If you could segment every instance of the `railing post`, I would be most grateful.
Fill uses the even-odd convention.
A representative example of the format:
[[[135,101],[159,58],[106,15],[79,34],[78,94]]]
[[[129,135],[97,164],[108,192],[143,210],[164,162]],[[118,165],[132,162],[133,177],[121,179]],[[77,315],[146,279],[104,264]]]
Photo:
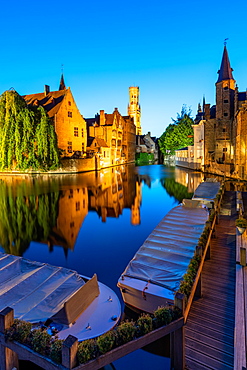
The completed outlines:
[[[216,228],[216,222],[214,226],[212,229],[212,238],[216,238],[217,237]]]
[[[202,251],[202,247],[198,246],[196,246],[196,250],[195,254],[199,256],[202,256],[203,252]]]
[[[242,266],[246,266],[246,249],[244,247],[240,247],[240,265]]]
[[[205,260],[209,260],[210,258],[211,252],[210,241],[209,241],[206,254],[205,256]]]
[[[75,337],[71,335],[69,335],[66,339],[63,344],[62,351],[62,365],[65,367],[69,369],[71,369],[76,366],[76,357],[78,346],[78,338]]]
[[[184,294],[178,292],[175,294],[174,301],[174,306],[179,308],[181,311],[183,316],[184,313],[185,307],[185,298]]]
[[[195,297],[197,298],[201,298],[202,296],[202,292],[201,294],[202,290],[202,282],[201,273],[196,287],[195,293]]]
[[[0,369],[2,370],[6,370],[19,369],[19,366],[18,355],[13,351],[3,345],[0,344]],[[6,329],[10,328],[13,325],[14,321],[14,311],[11,307],[7,307],[0,312],[0,333],[4,333]]]
[[[183,370],[185,367],[185,359],[184,334],[184,326],[182,326],[182,327],[178,329],[170,334],[170,354],[171,364],[170,368],[174,370]],[[185,298],[183,294],[181,293],[176,293],[174,300],[174,305],[180,309],[181,309],[182,313],[182,315],[184,315],[185,305]]]

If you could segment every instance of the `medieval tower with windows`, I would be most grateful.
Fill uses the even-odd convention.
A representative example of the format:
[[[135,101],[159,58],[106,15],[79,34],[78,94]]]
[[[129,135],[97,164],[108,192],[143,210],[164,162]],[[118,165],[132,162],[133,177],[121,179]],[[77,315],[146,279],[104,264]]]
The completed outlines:
[[[140,135],[142,134],[141,123],[141,110],[139,102],[139,87],[135,87],[131,86],[133,87],[129,87],[129,100],[128,111],[128,115],[133,118],[135,126],[136,126],[136,135]]]

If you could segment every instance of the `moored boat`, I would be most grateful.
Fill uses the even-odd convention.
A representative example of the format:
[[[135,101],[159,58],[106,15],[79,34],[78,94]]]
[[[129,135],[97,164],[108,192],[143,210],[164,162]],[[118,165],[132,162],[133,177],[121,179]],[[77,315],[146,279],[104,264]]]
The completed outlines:
[[[193,195],[192,199],[194,200],[198,200],[201,204],[205,204],[208,208],[213,208],[219,192],[221,185],[221,183],[217,181],[213,178],[207,178],[206,181],[201,183],[196,189]]]
[[[189,200],[185,200],[183,203],[171,209],[168,213],[156,227],[144,242],[128,265],[118,281],[118,287],[120,288],[125,304],[133,307],[139,310],[151,313],[160,306],[165,306],[174,303],[174,294],[178,289],[181,281],[195,252],[200,237],[203,231],[209,215],[208,210],[197,201]]]
[[[8,306],[14,309],[15,318],[31,322],[35,327],[40,326],[46,327],[48,332],[56,332],[59,338],[64,339],[70,334],[75,336],[80,340],[96,337],[106,332],[114,327],[120,318],[121,312],[121,305],[115,293],[108,287],[97,280],[96,274],[91,279],[82,276],[72,270],[43,263],[28,260],[24,258],[2,253],[0,253],[0,311]]]

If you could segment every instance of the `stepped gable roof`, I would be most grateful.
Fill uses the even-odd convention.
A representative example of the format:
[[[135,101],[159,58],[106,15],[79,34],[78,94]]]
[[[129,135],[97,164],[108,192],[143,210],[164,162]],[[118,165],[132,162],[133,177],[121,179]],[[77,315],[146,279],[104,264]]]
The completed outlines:
[[[55,91],[52,91],[46,94],[45,93],[41,93],[26,95],[23,96],[28,106],[43,106],[43,107],[46,111],[48,113],[49,117],[53,117],[58,111],[65,95],[66,95],[67,89],[63,90]]]
[[[109,114],[105,113],[105,125],[113,125],[114,119],[114,114]]]
[[[231,68],[230,63],[226,46],[224,46],[224,48],[222,60],[220,69],[218,72],[219,76],[217,82],[222,82],[220,81],[226,80],[233,79],[233,77],[232,73],[233,69]]]

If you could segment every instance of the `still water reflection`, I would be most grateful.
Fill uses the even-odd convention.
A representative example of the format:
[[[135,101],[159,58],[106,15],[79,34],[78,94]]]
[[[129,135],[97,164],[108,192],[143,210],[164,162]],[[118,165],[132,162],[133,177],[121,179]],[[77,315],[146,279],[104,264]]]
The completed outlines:
[[[99,280],[112,288],[117,294],[121,301],[121,294],[116,286],[117,280],[129,261],[147,237],[169,210],[183,199],[191,196],[196,188],[202,180],[202,174],[181,169],[156,165],[137,167],[130,165],[121,167],[106,169],[98,173],[90,172],[84,174],[31,177],[19,177],[1,176],[0,183],[0,250],[34,260],[67,267],[75,270],[84,275],[91,276],[96,272]],[[116,369],[156,369],[168,367],[166,359],[151,355],[144,351],[140,350],[115,363]]]

